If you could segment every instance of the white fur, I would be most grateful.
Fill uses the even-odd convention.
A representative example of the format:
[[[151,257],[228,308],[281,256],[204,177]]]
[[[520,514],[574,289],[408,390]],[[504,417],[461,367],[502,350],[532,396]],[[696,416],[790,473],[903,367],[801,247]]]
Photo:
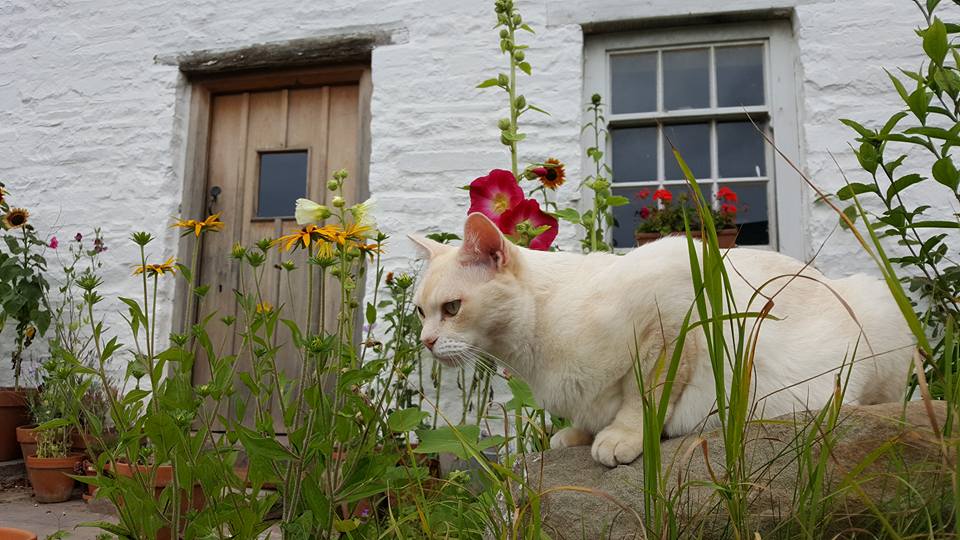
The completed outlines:
[[[474,213],[467,220],[464,245],[460,249],[416,238],[430,262],[414,299],[425,312],[422,339],[438,337],[433,353],[449,363],[469,358],[471,350],[483,350],[527,381],[541,405],[553,414],[570,419],[575,426],[554,434],[555,447],[593,443],[593,458],[609,466],[634,461],[642,451],[642,408],[633,368],[635,354],[648,377],[663,349],[670,353],[683,320],[694,300],[686,239],[668,238],[640,247],[623,256],[532,251],[510,245],[487,219]],[[753,380],[758,416],[768,417],[823,406],[832,394],[839,367],[856,355],[844,401],[865,404],[902,399],[914,341],[884,283],[864,275],[831,281],[812,268],[802,269],[801,262],[771,251],[737,248],[729,251],[726,264],[738,311],[760,311],[768,300],[754,291],[773,298],[772,317],[762,322],[756,351]],[[701,328],[688,333],[664,431],[673,437],[716,425],[714,377]],[[455,317],[442,314],[441,304],[460,298],[462,307]]]

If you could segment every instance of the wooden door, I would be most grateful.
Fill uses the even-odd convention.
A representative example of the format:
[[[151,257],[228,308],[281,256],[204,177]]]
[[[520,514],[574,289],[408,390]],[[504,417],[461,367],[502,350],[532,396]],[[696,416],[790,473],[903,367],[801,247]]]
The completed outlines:
[[[259,239],[276,238],[300,228],[293,217],[295,200],[301,196],[322,203],[329,197],[326,182],[336,169],[347,169],[351,174],[344,191],[348,204],[354,202],[361,191],[356,183],[360,137],[359,83],[211,95],[206,187],[207,213],[221,212],[225,226],[222,232],[203,236],[200,281],[210,287],[195,317],[203,317],[215,311],[219,314],[207,325],[211,340],[223,353],[239,355],[238,371],[250,370],[250,351],[241,351],[241,341],[234,330],[219,321],[224,316],[234,316],[238,326],[244,322],[237,308],[235,290],[258,294],[259,299],[275,307],[283,306],[283,316],[304,323],[306,310],[306,254],[301,251],[281,252],[278,248],[270,249],[258,288],[248,267],[241,272],[237,263],[230,258],[232,246],[238,243],[250,249]],[[299,372],[299,356],[291,344],[290,331],[282,324],[278,326],[277,345],[282,347],[277,359],[278,367],[295,382]],[[194,368],[194,385],[210,381],[210,368],[204,358],[198,358]],[[338,308],[336,299],[331,296],[324,307],[328,329]],[[276,396],[273,411],[276,429],[283,430]],[[299,270],[293,272],[282,271],[280,264],[291,259]],[[238,381],[236,387],[241,398],[245,397],[246,387]],[[244,420],[252,421],[249,411]],[[231,403],[230,415],[236,413]]]

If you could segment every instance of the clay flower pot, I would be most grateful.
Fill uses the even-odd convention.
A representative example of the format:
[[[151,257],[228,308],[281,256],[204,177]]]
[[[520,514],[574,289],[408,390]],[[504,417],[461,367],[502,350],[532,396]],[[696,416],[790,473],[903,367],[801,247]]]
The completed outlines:
[[[80,454],[71,454],[65,457],[51,458],[39,458],[34,455],[26,457],[26,464],[29,480],[34,492],[35,499],[41,503],[50,503],[63,502],[70,499],[76,481],[68,475],[74,474],[77,464],[84,457]]]
[[[169,465],[160,465],[155,467],[156,471],[153,481],[154,495],[159,499],[164,488],[173,482],[173,467]],[[205,498],[200,484],[194,484],[192,492],[192,506],[188,507],[187,495],[184,489],[181,493],[181,515],[185,515],[190,509],[201,510],[205,504]],[[114,465],[108,464],[109,467],[114,468],[116,474],[132,478],[135,471],[140,473],[149,482],[151,471],[154,467],[142,465],[131,465],[124,462],[118,462]],[[171,531],[167,526],[158,531],[156,540],[171,540]],[[181,531],[186,524],[185,516],[181,521]]]
[[[738,229],[734,228],[727,229],[722,229],[717,231],[718,243],[721,249],[735,248]],[[638,247],[667,236],[685,236],[685,232],[677,232],[664,235],[658,232],[637,232],[635,235]],[[691,231],[691,236],[697,239],[701,238],[701,231]]]
[[[3,387],[0,391],[0,462],[13,460],[21,457],[20,448],[16,438],[16,428],[30,423],[30,418],[27,406],[27,391],[22,389],[18,390]]]
[[[23,456],[31,456],[35,454],[37,445],[36,434],[36,425],[27,425],[25,426],[20,426],[16,428],[16,438],[21,450]]]
[[[37,535],[31,532],[19,529],[0,527],[0,540],[37,540]]]

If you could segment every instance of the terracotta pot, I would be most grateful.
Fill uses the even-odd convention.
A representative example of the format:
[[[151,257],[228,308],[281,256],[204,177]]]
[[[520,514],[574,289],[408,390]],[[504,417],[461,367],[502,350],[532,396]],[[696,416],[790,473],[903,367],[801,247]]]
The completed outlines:
[[[89,502],[95,495],[97,490],[97,486],[90,484],[86,484],[86,492],[81,496],[85,502]],[[90,462],[84,461],[84,475],[88,477],[97,477],[97,472],[94,466]]]
[[[3,388],[0,392],[0,462],[18,459],[22,456],[16,437],[16,428],[30,423],[30,418],[27,406],[27,391],[23,389],[18,390]]]
[[[37,535],[31,532],[19,529],[0,527],[0,540],[37,540]]]
[[[36,425],[27,425],[25,426],[20,426],[16,428],[16,438],[21,450],[23,456],[31,456],[35,454],[37,445],[36,434]]]
[[[51,458],[39,458],[34,455],[26,457],[26,464],[29,480],[33,489],[36,500],[41,503],[50,503],[63,502],[70,499],[76,481],[68,475],[75,473],[76,466],[84,457],[80,454],[72,454],[65,457]]]
[[[717,231],[718,242],[720,249],[726,249],[736,247],[736,240],[738,233],[738,229],[734,228],[722,229]],[[638,247],[654,241],[666,236],[685,236],[685,232],[677,232],[666,235],[657,232],[647,233],[643,233],[637,232],[635,235]],[[701,239],[701,231],[692,231],[690,235],[694,238]]]
[[[153,481],[154,495],[159,498],[164,488],[173,482],[173,467],[169,465],[160,465],[155,467],[156,471]],[[132,466],[124,462],[116,462],[114,471],[120,475],[132,478],[135,471],[140,473],[149,481],[151,471],[154,467],[139,465]],[[201,510],[205,504],[204,494],[200,484],[194,484],[192,492],[192,510]],[[171,540],[171,532],[168,526],[158,530],[156,540]],[[181,515],[185,515],[190,509],[184,489],[181,495]],[[186,516],[181,521],[181,530],[186,526]]]

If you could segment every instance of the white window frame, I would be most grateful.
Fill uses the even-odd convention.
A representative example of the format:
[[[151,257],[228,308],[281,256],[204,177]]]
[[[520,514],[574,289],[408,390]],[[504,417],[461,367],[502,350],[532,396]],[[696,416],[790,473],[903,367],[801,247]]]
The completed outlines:
[[[612,114],[610,107],[611,90],[610,55],[649,50],[708,47],[716,45],[764,44],[765,105],[737,108],[742,118],[743,112],[768,123],[767,132],[780,151],[799,166],[800,129],[798,115],[796,60],[796,46],[788,20],[767,20],[753,23],[685,27],[591,35],[585,37],[583,103],[589,103],[592,95],[598,92],[604,99],[604,114],[608,128],[655,120],[712,120],[724,118],[722,112],[730,113],[730,108],[716,109],[714,86],[715,82],[714,55],[710,53],[711,108],[693,109],[658,112]],[[769,144],[765,144],[768,187],[768,213],[770,217],[770,248],[801,259],[806,256],[805,236],[803,232],[807,203],[802,178]],[[593,145],[592,130],[585,130],[580,142],[584,150]],[[593,161],[584,155],[581,166],[588,173],[594,169]],[[716,147],[711,150],[712,172],[717,172]],[[662,149],[658,150],[658,175],[664,170]],[[604,156],[611,156],[612,142],[608,136]],[[591,203],[585,195],[581,200],[584,212]],[[585,112],[584,123],[592,121],[592,114]],[[712,136],[710,145],[716,145],[716,137]],[[658,87],[658,103],[663,97]],[[752,180],[744,177],[731,182]],[[662,138],[658,136],[658,146],[662,145]],[[626,182],[623,187],[634,185]]]

